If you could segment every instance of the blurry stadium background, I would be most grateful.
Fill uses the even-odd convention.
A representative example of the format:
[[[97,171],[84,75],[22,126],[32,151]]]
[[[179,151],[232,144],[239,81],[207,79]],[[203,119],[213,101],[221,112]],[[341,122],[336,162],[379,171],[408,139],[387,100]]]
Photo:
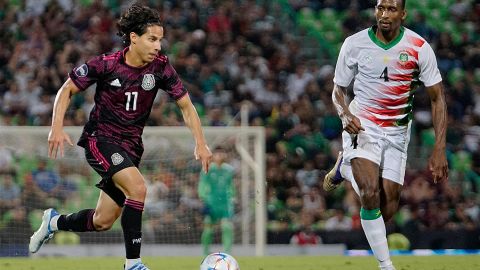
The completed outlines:
[[[275,244],[290,244],[292,240],[313,233],[322,244],[342,244],[345,249],[369,249],[358,218],[359,204],[351,187],[345,186],[328,195],[321,188],[324,174],[332,166],[341,147],[341,125],[331,101],[332,81],[336,56],[345,37],[374,23],[373,10],[376,1],[294,0],[263,1],[259,0],[186,0],[182,1],[139,1],[161,11],[165,28],[162,50],[169,58],[185,83],[205,126],[220,127],[208,137],[210,143],[230,146],[230,161],[238,168],[237,187],[247,196],[237,199],[235,244],[253,244],[266,234],[267,252]],[[63,212],[95,207],[98,191],[93,185],[100,178],[84,163],[81,148],[68,149],[66,158],[54,163],[46,158],[47,129],[35,126],[49,126],[54,96],[72,68],[83,63],[92,56],[122,48],[121,39],[116,35],[115,20],[132,1],[108,0],[0,0],[0,256],[28,256],[27,247],[30,235],[39,224],[43,209],[54,206]],[[435,50],[446,89],[449,116],[447,147],[450,170],[449,182],[434,185],[425,166],[434,141],[429,100],[422,88],[418,89],[414,104],[414,118],[405,183],[398,214],[387,226],[393,246],[400,249],[480,249],[480,0],[412,0],[407,2],[408,18],[405,25],[427,39]],[[142,168],[150,187],[144,218],[145,242],[149,244],[184,244],[195,248],[195,254],[200,255],[201,205],[196,194],[199,166],[192,156],[193,147],[190,136],[158,135],[163,129],[152,128],[152,137],[148,142]],[[232,135],[224,130],[241,125],[241,106],[249,110],[244,122],[256,127],[264,127],[264,144],[245,142],[247,154],[264,147],[264,159],[258,168],[235,147],[242,133]],[[110,232],[83,234],[59,233],[49,246],[58,248],[96,244],[122,244],[121,229],[118,223]],[[160,94],[148,122],[149,126],[182,126],[181,115],[175,105]],[[83,94],[74,96],[65,120],[65,126],[83,126],[92,107],[94,86]],[[253,167],[262,172],[266,186],[264,201],[258,201]],[[254,224],[266,215],[265,231],[257,232],[255,227],[241,222],[247,217]],[[242,188],[241,181],[253,183]],[[256,217],[257,209],[267,209]]]

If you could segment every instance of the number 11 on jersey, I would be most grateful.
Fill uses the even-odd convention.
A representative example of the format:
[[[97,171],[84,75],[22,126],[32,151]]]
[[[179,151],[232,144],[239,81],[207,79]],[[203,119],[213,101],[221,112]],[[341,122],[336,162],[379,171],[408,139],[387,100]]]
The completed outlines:
[[[125,92],[126,97],[127,95],[126,107],[126,111],[130,111],[130,106],[134,112],[136,110],[136,106],[137,102],[138,92]],[[130,103],[133,103],[131,107],[130,104]],[[133,95],[133,100],[132,98]]]

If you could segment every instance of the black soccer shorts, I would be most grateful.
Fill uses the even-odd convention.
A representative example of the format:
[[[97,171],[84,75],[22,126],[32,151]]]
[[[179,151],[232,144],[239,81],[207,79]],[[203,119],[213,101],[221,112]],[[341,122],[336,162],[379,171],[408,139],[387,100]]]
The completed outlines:
[[[123,169],[130,167],[139,167],[140,159],[131,156],[121,147],[115,144],[96,140],[92,138],[89,138],[85,146],[85,153],[88,164],[103,178],[95,185],[112,198],[120,207],[123,207],[126,196],[120,189],[116,187],[112,179],[112,176]]]

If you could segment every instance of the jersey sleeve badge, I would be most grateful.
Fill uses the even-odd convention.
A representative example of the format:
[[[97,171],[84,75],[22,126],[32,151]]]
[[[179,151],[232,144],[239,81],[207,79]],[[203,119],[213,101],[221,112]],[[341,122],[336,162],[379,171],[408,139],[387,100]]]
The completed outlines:
[[[87,64],[84,64],[76,68],[74,72],[75,72],[75,74],[79,77],[86,77],[88,73],[88,68]]]

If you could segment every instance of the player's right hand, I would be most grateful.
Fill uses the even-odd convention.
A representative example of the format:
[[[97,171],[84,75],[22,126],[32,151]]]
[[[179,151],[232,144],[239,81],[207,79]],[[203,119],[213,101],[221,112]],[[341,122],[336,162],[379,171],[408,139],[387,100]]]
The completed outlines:
[[[346,113],[342,118],[341,116],[342,124],[343,126],[345,131],[346,131],[350,134],[358,134],[361,130],[365,130],[361,125],[359,118],[350,113]]]
[[[48,140],[49,147],[48,154],[49,157],[55,159],[57,156],[58,150],[60,150],[61,157],[65,156],[64,155],[64,141],[65,141],[72,146],[73,146],[72,140],[68,134],[64,132],[62,128],[52,128],[49,133]]]

